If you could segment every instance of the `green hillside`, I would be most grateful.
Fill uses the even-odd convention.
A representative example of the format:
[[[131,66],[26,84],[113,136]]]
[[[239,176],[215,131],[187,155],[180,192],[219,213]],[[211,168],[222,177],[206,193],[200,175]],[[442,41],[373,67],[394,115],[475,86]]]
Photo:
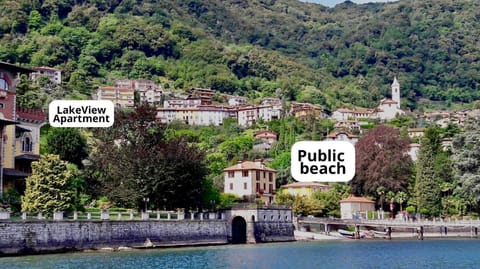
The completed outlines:
[[[417,101],[427,99],[449,103],[469,103],[480,99],[480,2],[473,0],[402,0],[394,3],[358,5],[348,2],[329,9],[319,5],[290,0],[194,0],[190,1],[156,0],[143,1],[127,0],[76,0],[20,0],[16,1],[0,0],[0,60],[31,66],[54,66],[64,70],[64,90],[69,93],[88,96],[100,84],[110,83],[112,79],[121,77],[154,79],[167,88],[184,89],[191,86],[210,87],[221,92],[236,93],[251,97],[283,95],[290,99],[314,102],[331,109],[346,104],[372,106],[387,93],[393,76],[398,75],[407,107],[416,108]]]

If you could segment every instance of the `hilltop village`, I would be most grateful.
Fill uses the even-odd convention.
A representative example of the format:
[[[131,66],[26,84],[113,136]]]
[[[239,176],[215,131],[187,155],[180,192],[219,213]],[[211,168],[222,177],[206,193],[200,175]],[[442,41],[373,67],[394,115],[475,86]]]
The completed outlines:
[[[373,183],[375,189],[369,189],[355,180],[349,185],[324,183],[320,177],[318,182],[308,183],[294,182],[289,174],[289,148],[298,140],[347,141],[357,146],[357,160],[369,152],[360,141],[376,132],[402,141],[392,154],[407,158],[405,164],[418,161],[424,134],[432,126],[458,130],[438,138],[443,152],[451,152],[452,138],[470,115],[475,115],[476,110],[429,112],[418,114],[401,109],[401,83],[395,76],[392,81],[390,98],[383,98],[375,108],[351,107],[328,111],[314,104],[287,101],[282,97],[267,97],[255,102],[245,97],[225,94],[202,88],[191,88],[184,92],[166,92],[161,86],[150,80],[116,80],[113,86],[100,86],[92,99],[112,101],[121,116],[114,136],[108,135],[109,130],[99,130],[88,135],[96,138],[90,142],[95,149],[86,150],[87,143],[75,150],[85,150],[85,155],[70,161],[83,169],[111,171],[104,179],[92,177],[81,170],[78,174],[84,181],[82,189],[86,193],[90,181],[95,190],[71,201],[63,208],[70,211],[74,202],[81,208],[87,206],[109,206],[157,208],[220,207],[226,207],[235,202],[254,202],[265,205],[280,204],[294,205],[295,213],[340,216],[340,204],[365,199],[374,205],[375,201],[364,198],[348,198],[350,194],[365,195],[378,201],[381,210],[388,199],[402,207],[410,204],[404,196],[407,192],[407,182],[394,184],[390,181]],[[46,126],[45,111],[20,108],[15,103],[15,94],[20,74],[28,74],[33,84],[43,77],[54,83],[61,83],[61,70],[45,67],[30,69],[1,62],[2,115],[2,156],[1,191],[10,199],[16,199],[16,210],[21,210],[17,197],[24,196],[21,209],[41,212],[38,206],[26,205],[28,200],[36,197],[29,188],[29,179],[33,178],[32,162],[40,160],[41,127]],[[119,186],[116,177],[131,178],[139,187],[153,185],[161,173],[170,173],[176,185],[162,187],[161,191],[178,188],[185,184],[175,178],[186,172],[194,176],[191,201],[187,201],[179,195],[187,190],[179,188],[163,198],[154,188],[150,194],[138,193],[137,186],[127,190],[121,181]],[[173,171],[159,170],[158,175],[149,173],[155,164],[139,163],[131,167],[120,166],[123,163],[168,156],[171,146],[158,144],[156,136],[158,132],[175,144],[175,148],[190,156],[178,154],[176,163],[187,166],[172,167]],[[72,134],[62,137],[61,130],[49,128],[46,140],[51,141],[53,133],[60,132],[60,144],[68,144]],[[62,154],[60,145],[54,146],[47,143],[49,153]],[[352,217],[359,213],[350,208],[348,213],[342,212],[342,216]],[[437,214],[442,210],[453,210],[449,204],[445,209],[436,209],[431,214]],[[370,169],[361,170],[357,164],[357,176]],[[206,192],[213,192],[219,194],[205,198]],[[6,205],[12,210],[12,203],[4,199]],[[203,157],[202,167],[194,168]],[[154,120],[146,126],[140,122]],[[159,159],[161,165],[169,159]],[[461,208],[457,208],[453,212],[462,213]],[[147,112],[137,110],[146,106]],[[182,143],[186,138],[190,145]],[[395,127],[381,127],[385,124]]]

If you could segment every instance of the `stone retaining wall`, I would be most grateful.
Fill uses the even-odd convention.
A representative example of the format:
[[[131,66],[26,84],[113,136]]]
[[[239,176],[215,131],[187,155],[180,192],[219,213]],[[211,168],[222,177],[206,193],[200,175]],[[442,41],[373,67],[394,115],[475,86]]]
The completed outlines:
[[[254,234],[256,242],[274,242],[291,241],[295,241],[294,232],[294,227],[293,223],[289,222],[255,222],[254,225]]]
[[[184,220],[182,221],[50,221],[0,222],[0,255],[10,255],[92,249],[98,249],[104,247],[141,247],[204,244],[227,244],[228,225],[226,221],[220,220],[200,221]]]

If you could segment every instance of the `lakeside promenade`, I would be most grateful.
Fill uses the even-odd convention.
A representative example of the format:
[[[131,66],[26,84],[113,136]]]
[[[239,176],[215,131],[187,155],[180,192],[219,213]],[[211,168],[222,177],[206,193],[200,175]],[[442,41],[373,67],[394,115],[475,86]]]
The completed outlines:
[[[359,238],[361,234],[369,238],[417,238],[421,240],[425,238],[453,238],[457,237],[470,238],[478,238],[478,233],[480,226],[480,220],[458,220],[450,219],[444,220],[440,219],[426,220],[421,220],[385,219],[347,219],[325,218],[298,218],[296,223],[297,225],[297,230],[305,232],[315,231],[317,233],[321,233],[326,236],[336,235],[336,230],[354,226]],[[322,239],[328,239],[327,236]]]

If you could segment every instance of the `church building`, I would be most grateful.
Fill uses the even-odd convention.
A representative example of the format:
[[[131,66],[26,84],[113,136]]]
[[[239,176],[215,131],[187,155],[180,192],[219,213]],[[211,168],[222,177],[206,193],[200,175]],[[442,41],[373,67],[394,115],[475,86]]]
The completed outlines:
[[[392,99],[385,98],[380,101],[380,103],[376,109],[367,109],[363,108],[351,109],[342,108],[337,110],[333,112],[332,117],[335,120],[339,121],[360,119],[361,118],[369,118],[373,119],[378,118],[382,120],[389,120],[393,119],[397,115],[404,115],[405,113],[400,107],[401,102],[400,97],[400,85],[396,77],[395,77],[393,82],[391,86],[392,95]]]
[[[405,113],[404,111],[400,109],[400,85],[396,77],[395,77],[393,82],[391,86],[392,94],[392,99],[389,99],[385,98],[381,100],[379,105],[377,109],[377,118],[379,118],[383,120],[390,120],[394,118],[397,114],[400,115],[404,115]]]

